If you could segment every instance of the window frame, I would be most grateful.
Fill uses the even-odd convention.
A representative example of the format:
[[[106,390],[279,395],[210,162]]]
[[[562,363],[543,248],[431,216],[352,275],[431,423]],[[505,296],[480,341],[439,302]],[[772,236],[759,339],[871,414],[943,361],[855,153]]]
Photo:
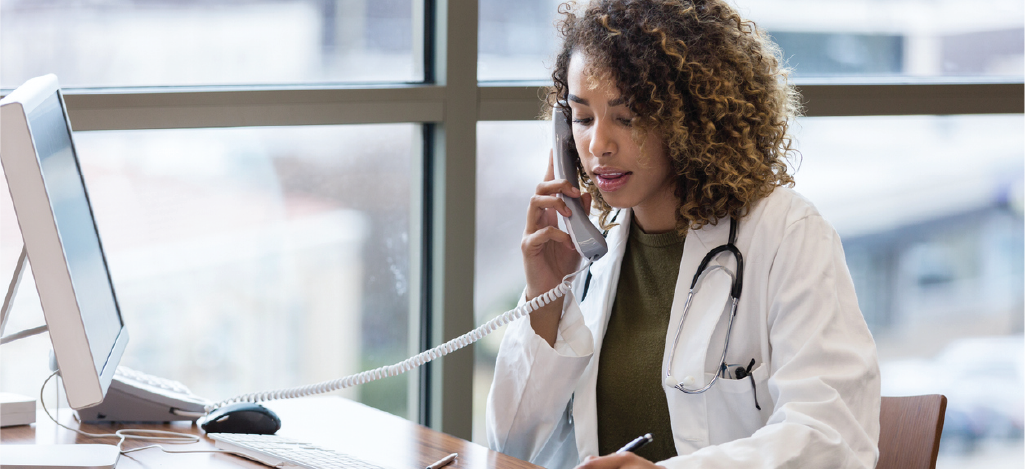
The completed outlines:
[[[416,0],[424,19],[423,44],[425,82],[412,84],[265,86],[229,87],[71,88],[63,90],[69,115],[75,131],[397,123],[422,123],[423,141],[419,171],[414,171],[413,190],[422,197],[411,222],[420,233],[411,233],[411,272],[418,272],[411,308],[413,347],[422,350],[458,336],[475,326],[473,310],[477,122],[534,120],[539,116],[547,82],[479,82],[477,78],[478,8],[477,0]],[[894,78],[874,81],[822,79],[797,80],[807,116],[933,115],[1025,113],[1025,80],[971,80]],[[469,347],[426,366],[420,376],[414,412],[422,424],[469,441],[472,431],[473,347]]]

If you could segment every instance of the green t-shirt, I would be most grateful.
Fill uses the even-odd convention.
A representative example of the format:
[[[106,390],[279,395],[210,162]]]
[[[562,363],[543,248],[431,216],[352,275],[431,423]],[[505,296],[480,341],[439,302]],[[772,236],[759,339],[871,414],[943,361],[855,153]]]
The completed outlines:
[[[629,239],[622,265],[616,296],[600,353],[596,391],[598,422],[599,455],[610,454],[637,437],[650,432],[655,440],[636,452],[654,463],[677,455],[672,434],[667,401],[661,384],[661,370],[665,341],[685,238],[674,231],[660,234],[646,234],[635,224],[631,224]]]

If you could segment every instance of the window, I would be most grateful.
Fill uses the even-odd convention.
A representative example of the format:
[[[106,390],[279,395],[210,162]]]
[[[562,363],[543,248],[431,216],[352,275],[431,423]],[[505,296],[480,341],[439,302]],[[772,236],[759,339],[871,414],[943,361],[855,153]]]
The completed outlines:
[[[478,76],[479,80],[550,80],[550,69],[558,52],[559,42],[555,27],[558,18],[557,8],[562,2],[558,0],[526,0],[514,2],[495,0],[482,0],[480,4],[478,41],[479,45]]]
[[[1022,77],[1025,58],[1024,6],[1012,0],[989,0],[975,4],[976,8],[964,8],[963,4],[948,1],[922,2],[907,0],[884,2],[849,0],[822,2],[798,0],[751,1],[736,0],[741,15],[753,20],[768,32],[779,45],[797,77],[828,76],[864,77],[868,76],[963,77]]]
[[[1016,0],[987,0],[967,9],[963,3],[948,1],[926,2],[907,0],[880,2],[868,0],[845,0],[826,2],[803,0],[734,0],[742,17],[753,21],[774,39],[797,77],[868,77],[897,76],[930,77],[1022,77],[1025,64],[1025,7]],[[558,51],[554,23],[562,18],[555,13],[559,0],[531,0],[512,3],[495,0],[482,0],[480,4],[479,64],[478,77],[482,80],[550,79],[550,68]]]
[[[477,240],[489,240],[478,244],[476,251],[475,300],[475,322],[482,324],[503,313],[516,307],[525,283],[521,251],[519,245],[523,232],[529,199],[546,172],[552,136],[550,121],[521,121],[517,122],[482,122],[478,125],[477,226]],[[475,345],[473,410],[474,414],[473,441],[486,444],[484,416],[487,395],[493,377],[495,360],[505,328],[501,328]]]
[[[35,76],[55,72],[64,87],[182,86],[369,82],[373,81],[412,82],[423,80],[423,0],[333,1],[298,0],[257,0],[202,2],[163,0],[152,2],[84,2],[13,0],[3,2],[0,19],[4,68],[0,77],[5,87],[13,87]]]

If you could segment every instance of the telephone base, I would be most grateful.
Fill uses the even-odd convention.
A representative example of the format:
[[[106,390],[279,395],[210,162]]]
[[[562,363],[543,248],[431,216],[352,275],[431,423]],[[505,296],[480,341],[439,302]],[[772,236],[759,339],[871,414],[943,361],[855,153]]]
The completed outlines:
[[[152,422],[195,421],[206,413],[204,408],[210,401],[193,394],[179,383],[149,375],[123,367],[119,367],[102,402],[98,405],[77,410],[80,421],[87,423],[118,422]]]

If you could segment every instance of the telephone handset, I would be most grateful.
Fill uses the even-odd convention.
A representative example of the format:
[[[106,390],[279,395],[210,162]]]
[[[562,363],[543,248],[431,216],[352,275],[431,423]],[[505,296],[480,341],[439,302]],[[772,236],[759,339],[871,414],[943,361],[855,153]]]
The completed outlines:
[[[572,216],[568,218],[558,213],[559,227],[569,234],[577,251],[585,258],[593,262],[605,255],[608,250],[607,243],[596,226],[592,224],[579,198],[568,197],[561,193],[557,195],[565,202],[572,212]],[[568,180],[573,186],[579,189],[579,185],[573,146],[571,125],[565,114],[561,105],[557,105],[553,110],[553,154],[553,163],[556,178]]]

